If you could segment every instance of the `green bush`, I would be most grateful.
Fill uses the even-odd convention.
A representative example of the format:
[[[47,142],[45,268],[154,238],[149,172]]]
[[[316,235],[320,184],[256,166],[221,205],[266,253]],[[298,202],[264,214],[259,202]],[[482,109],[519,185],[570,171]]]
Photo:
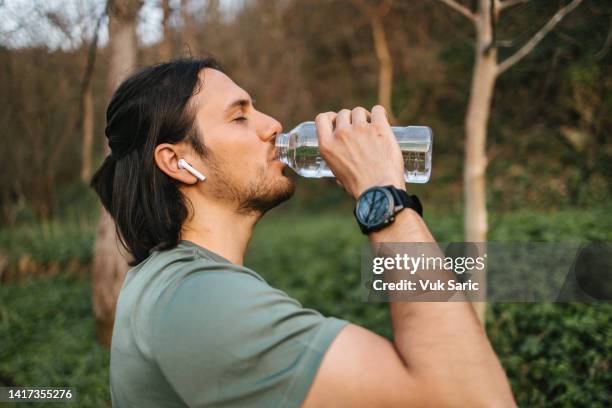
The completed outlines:
[[[520,406],[529,407],[555,406],[564,407],[609,407],[612,384],[612,328],[610,324],[612,304],[493,304],[489,309],[487,319],[487,330],[493,346],[501,360]]]
[[[89,280],[58,276],[51,278],[36,278],[26,282],[0,286],[0,383],[4,385],[66,387],[74,387],[77,391],[80,407],[101,407],[107,405],[109,400],[108,380],[109,352],[96,344],[94,322],[91,306],[91,292]]]
[[[610,368],[612,352],[612,304],[493,304],[488,308],[487,327],[492,342],[509,376],[519,406],[608,406],[612,377]],[[368,304],[361,302],[359,290],[360,249],[365,240],[358,230],[351,215],[319,214],[300,218],[282,217],[263,221],[257,229],[247,257],[247,265],[260,273],[272,285],[285,290],[304,305],[318,310],[327,315],[334,315],[364,326],[390,339],[392,335],[389,317],[386,304]],[[572,210],[549,214],[525,212],[492,215],[491,240],[553,242],[557,241],[612,240],[612,212],[602,209],[587,211]],[[440,241],[460,241],[462,225],[461,217],[440,216],[433,214],[426,217],[434,236]]]
[[[58,262],[62,264],[72,261],[77,261],[84,264],[91,260],[93,252],[95,225],[96,220],[75,219],[71,221],[48,221],[36,224],[27,224],[9,228],[0,229],[0,251],[5,252],[11,262],[15,262],[22,256],[26,255],[39,263]]]
[[[611,304],[492,304],[488,310],[487,327],[492,343],[506,370],[520,406],[609,406],[612,379],[610,366],[612,351]],[[109,353],[95,344],[89,280],[58,276],[2,285],[0,289],[0,384],[71,386],[77,388],[81,407],[99,407],[109,404],[108,379]],[[361,247],[366,241],[358,230],[350,213],[284,214],[280,212],[261,220],[248,251],[246,264],[258,272],[273,285],[299,300],[304,306],[360,324],[388,338],[392,337],[387,304],[367,304],[361,301],[359,288]],[[612,212],[602,209],[586,211],[571,210],[550,214],[523,212],[491,215],[491,239],[505,241],[575,241],[599,239],[612,241]],[[0,232],[0,243],[8,245],[14,255],[35,251],[35,256],[46,260],[75,256],[90,260],[93,227],[56,224],[51,226]],[[427,214],[427,220],[436,238],[441,241],[461,240],[461,216]],[[36,235],[48,227],[47,237]]]

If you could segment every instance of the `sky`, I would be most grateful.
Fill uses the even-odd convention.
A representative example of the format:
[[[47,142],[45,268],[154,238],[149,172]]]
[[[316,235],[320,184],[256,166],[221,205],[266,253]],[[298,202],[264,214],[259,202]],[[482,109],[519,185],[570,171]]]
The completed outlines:
[[[83,38],[88,39],[92,36],[98,17],[104,12],[106,0],[0,0],[0,44],[11,48],[15,48],[37,45],[44,45],[53,50],[58,48],[69,49],[78,47]],[[139,15],[138,34],[139,40],[143,45],[150,45],[160,41],[162,34],[161,23],[163,15],[160,6],[160,0],[144,0],[144,4]],[[241,0],[220,0],[221,9],[229,16],[241,4]],[[104,46],[108,40],[107,19],[103,19],[99,32],[99,46]],[[192,7],[197,8],[202,7],[207,0],[192,0]],[[178,8],[181,0],[171,0],[171,6]],[[178,12],[170,22],[180,23]],[[60,22],[64,29],[60,29],[52,21]]]

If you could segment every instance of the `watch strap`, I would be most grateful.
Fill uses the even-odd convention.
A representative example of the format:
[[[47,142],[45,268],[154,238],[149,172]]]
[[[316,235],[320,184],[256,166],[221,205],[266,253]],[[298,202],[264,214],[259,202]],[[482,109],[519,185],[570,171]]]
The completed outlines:
[[[396,209],[395,214],[400,211],[404,208],[411,208],[416,212],[422,217],[423,213],[423,209],[422,205],[420,201],[416,195],[409,195],[405,190],[399,189],[393,186],[383,186],[390,191],[394,198]]]

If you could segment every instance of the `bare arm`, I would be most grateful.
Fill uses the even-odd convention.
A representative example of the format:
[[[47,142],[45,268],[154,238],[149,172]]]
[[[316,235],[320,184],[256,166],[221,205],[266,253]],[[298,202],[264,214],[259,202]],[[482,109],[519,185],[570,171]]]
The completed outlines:
[[[505,374],[470,304],[466,302],[398,302],[390,302],[394,338],[393,343],[361,327],[349,325],[338,336],[326,354],[303,407],[344,406],[359,407],[384,406],[515,406]],[[347,192],[356,198],[367,188],[376,185],[393,185],[404,189],[403,163],[399,149],[388,124],[383,107],[373,108],[371,123],[367,119],[369,114],[362,108],[346,111],[318,115],[317,120],[321,149],[326,160]],[[407,209],[398,214],[392,225],[369,236],[371,242],[435,242],[424,221],[413,210]],[[331,123],[335,118],[336,128]]]

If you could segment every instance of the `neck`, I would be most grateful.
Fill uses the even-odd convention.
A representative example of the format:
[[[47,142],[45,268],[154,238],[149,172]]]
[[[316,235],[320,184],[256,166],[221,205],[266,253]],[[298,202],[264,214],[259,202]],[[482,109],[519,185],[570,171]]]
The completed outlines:
[[[259,217],[255,214],[240,214],[225,203],[212,202],[201,196],[190,198],[194,211],[190,213],[181,230],[181,239],[190,241],[203,247],[221,256],[238,265],[243,265],[244,255],[252,234],[253,229]]]

